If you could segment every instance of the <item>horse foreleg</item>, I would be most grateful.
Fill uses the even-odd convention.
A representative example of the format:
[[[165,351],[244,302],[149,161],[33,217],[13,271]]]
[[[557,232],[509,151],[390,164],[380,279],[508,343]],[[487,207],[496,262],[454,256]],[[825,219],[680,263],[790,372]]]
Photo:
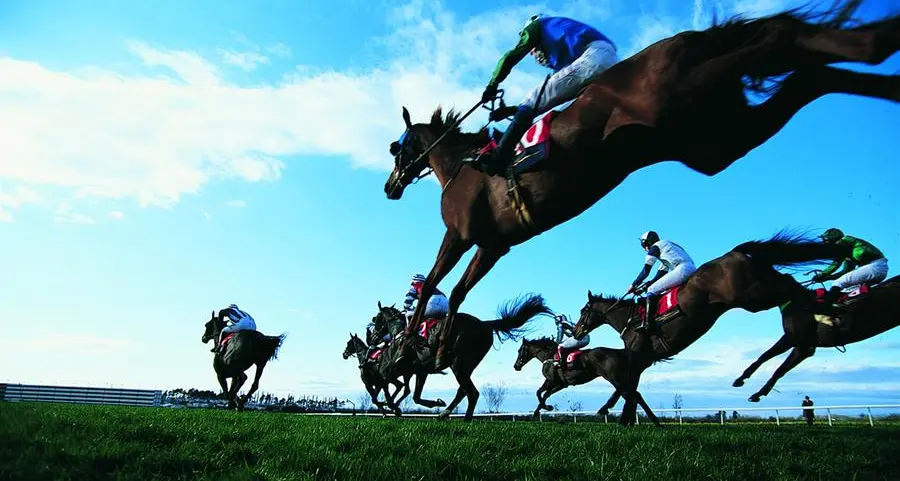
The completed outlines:
[[[427,378],[427,374],[420,373],[416,373],[416,383],[413,394],[413,401],[417,404],[424,406],[428,408],[443,407],[447,405],[443,400],[439,398],[436,400],[430,400],[421,398],[421,394],[424,387],[425,382]]]
[[[621,397],[622,393],[616,388],[614,392],[603,406],[598,410],[597,414],[605,416],[609,414],[609,410],[616,404]]]
[[[238,403],[237,395],[243,385],[246,381],[247,377],[245,373],[241,372],[232,378],[232,384],[231,388],[229,392],[229,400],[230,398],[229,406],[232,406],[239,410],[243,407]]]
[[[252,384],[250,388],[246,394],[242,397],[240,404],[242,407],[252,396],[259,388],[259,381],[267,362],[262,362],[256,365],[255,376]]]
[[[404,342],[407,342],[415,330],[415,326],[421,321],[428,300],[433,294],[436,287],[456,265],[467,250],[471,247],[471,243],[464,242],[454,230],[448,228],[445,234],[435,262],[425,281],[422,286],[418,303],[411,318],[404,331]]]
[[[404,390],[400,398],[395,401],[395,404],[399,405],[411,393],[410,384],[410,376],[411,375],[407,374],[402,376],[404,380],[402,386]],[[394,393],[399,392],[399,384],[394,385],[398,385],[398,390]]]
[[[500,258],[509,252],[509,248],[499,249],[488,249],[479,247],[460,280],[451,292],[447,320],[442,327],[439,342],[439,346],[435,358],[435,365],[437,369],[441,369],[443,365],[443,358],[447,350],[453,350],[453,326],[456,315],[460,306],[465,299],[468,293],[493,267]]]
[[[743,386],[746,380],[750,378],[753,373],[766,362],[773,358],[778,356],[791,349],[792,344],[788,335],[784,334],[777,342],[760,356],[760,357],[744,370],[740,377],[735,380],[732,385],[734,387],[739,387]]]
[[[795,347],[784,361],[776,370],[771,377],[762,388],[748,399],[751,402],[759,402],[761,397],[767,395],[781,377],[798,365],[805,359],[811,356],[810,349]]]

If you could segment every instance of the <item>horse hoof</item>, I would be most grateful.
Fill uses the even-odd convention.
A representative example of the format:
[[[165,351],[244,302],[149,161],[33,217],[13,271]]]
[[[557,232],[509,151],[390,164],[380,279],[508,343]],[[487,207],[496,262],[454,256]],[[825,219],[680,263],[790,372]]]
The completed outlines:
[[[744,386],[744,380],[742,379],[738,379],[733,382],[732,387],[740,387]]]
[[[758,394],[754,394],[747,399],[749,400],[747,401],[756,403],[760,401],[761,396]]]
[[[551,405],[547,406],[544,408],[548,411],[553,411],[554,409],[555,408]]]
[[[446,407],[446,403],[442,399],[438,398],[435,403],[435,407]]]
[[[608,409],[603,408],[597,411],[597,415],[602,416],[607,416],[609,413]]]

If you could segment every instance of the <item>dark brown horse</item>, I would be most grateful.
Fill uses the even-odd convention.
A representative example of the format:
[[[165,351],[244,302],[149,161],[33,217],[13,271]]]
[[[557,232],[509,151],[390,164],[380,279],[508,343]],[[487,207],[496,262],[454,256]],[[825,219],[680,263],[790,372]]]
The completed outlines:
[[[661,426],[660,422],[637,390],[630,377],[631,371],[628,366],[628,352],[624,349],[614,349],[602,347],[584,350],[573,366],[565,370],[553,366],[554,355],[557,351],[557,343],[547,337],[533,340],[523,339],[513,368],[518,371],[532,359],[536,359],[542,363],[542,371],[545,381],[537,391],[538,405],[533,414],[537,417],[541,409],[552,411],[553,407],[546,404],[547,399],[553,394],[567,387],[581,385],[600,377],[606,379],[615,388],[615,392],[597,414],[606,414],[623,393],[633,391],[636,401],[655,425]]]
[[[774,266],[800,266],[849,255],[845,246],[826,244],[780,233],[769,240],[747,242],[737,246],[727,253],[700,266],[677,291],[677,305],[681,312],[661,325],[652,324],[646,333],[635,331],[632,326],[640,321],[638,304],[631,300],[595,296],[588,290],[588,300],[574,329],[574,338],[579,339],[600,325],[607,324],[619,332],[630,355],[630,366],[635,389],[630,392],[622,391],[625,398],[621,424],[631,424],[636,409],[634,395],[642,372],[657,360],[675,355],[692,344],[709,330],[720,316],[731,309],[739,308],[755,313],[775,307],[806,293],[806,289],[791,276],[777,271]],[[815,322],[810,315],[806,317],[810,325]]]
[[[286,336],[284,333],[278,336],[267,336],[255,330],[243,330],[234,333],[229,342],[214,355],[213,366],[223,393],[227,395],[228,403],[227,408],[233,408],[241,410],[246,402],[258,389],[260,378],[267,363],[277,357],[277,353]],[[213,310],[210,320],[205,325],[205,330],[201,339],[204,344],[211,340],[216,340],[226,324]],[[254,380],[250,389],[245,395],[238,399],[237,394],[247,378],[245,371],[252,365],[256,366]],[[227,378],[232,378],[231,390],[227,386]]]
[[[749,401],[756,402],[769,393],[779,379],[807,358],[813,355],[816,347],[837,347],[861,341],[887,331],[900,325],[900,276],[896,276],[872,287],[869,293],[848,304],[840,316],[845,324],[840,327],[832,327],[830,316],[822,314],[813,314],[821,321],[814,324],[814,345],[808,342],[807,328],[810,311],[803,306],[809,306],[814,293],[808,290],[800,301],[801,307],[795,309],[793,300],[782,307],[784,335],[744,371],[733,383],[733,387],[741,387],[759,367],[767,361],[790,350],[789,355],[759,391],[750,396]]]
[[[461,401],[463,397],[467,397],[466,421],[471,420],[480,394],[471,379],[471,375],[483,359],[493,344],[494,334],[502,342],[508,339],[515,339],[526,330],[524,326],[537,315],[553,315],[540,295],[529,295],[523,299],[507,303],[500,308],[500,319],[488,321],[482,321],[471,315],[464,313],[459,313],[459,326],[455,332],[461,347],[448,357],[449,367],[453,372],[459,385],[456,395],[449,405],[440,413],[439,418],[444,419],[452,412]],[[387,353],[395,362],[381,364],[384,377],[388,378],[403,372],[413,371],[416,375],[415,400],[421,392],[427,374],[439,371],[435,368],[434,353],[439,345],[437,333],[441,328],[446,318],[426,329],[427,337],[424,342],[415,331],[412,335],[417,337],[410,343],[404,345],[400,342],[394,342],[391,346],[391,350],[407,350],[406,356],[398,356],[393,352]],[[391,307],[381,307],[381,314],[390,319],[404,314]],[[412,346],[421,345],[417,349]]]
[[[671,159],[707,176],[716,175],[779,132],[802,107],[827,94],[840,93],[900,101],[900,76],[862,73],[827,66],[832,63],[855,62],[877,65],[900,49],[900,15],[850,28],[849,20],[861,2],[854,0],[820,15],[790,11],[763,18],[731,20],[701,31],[686,31],[655,43],[604,72],[551,122],[550,158],[538,164],[533,171],[504,176],[489,176],[461,161],[488,143],[487,132],[461,133],[457,125],[458,116],[451,111],[443,120],[439,107],[428,123],[413,124],[405,106],[402,113],[406,128],[402,141],[390,144],[396,165],[383,187],[388,199],[400,199],[405,188],[427,168],[432,169],[442,187],[441,214],[447,229],[434,264],[422,288],[421,297],[428,299],[435,288],[473,246],[479,247],[449,297],[449,318],[435,362],[442,366],[456,315],[468,292],[514,247],[581,214],[623,181],[633,171]],[[772,95],[756,106],[745,96],[745,88]],[[407,327],[407,335],[422,319],[425,303],[420,303]],[[768,79],[786,74],[784,78],[770,84]]]
[[[356,356],[359,363],[360,376],[366,390],[369,394],[373,403],[383,415],[387,413],[385,406],[398,416],[402,413],[398,405],[411,393],[409,385],[410,374],[404,373],[397,378],[385,379],[375,364],[366,362],[366,355],[369,345],[355,334],[351,333],[342,355],[343,359],[348,359],[352,356]],[[384,392],[385,402],[379,401],[378,396],[379,392]],[[403,395],[398,399],[394,399],[401,389],[404,389]],[[392,395],[389,391],[389,385],[396,386]],[[403,377],[403,382],[400,382],[399,377]],[[380,362],[382,358],[380,357],[376,362]]]

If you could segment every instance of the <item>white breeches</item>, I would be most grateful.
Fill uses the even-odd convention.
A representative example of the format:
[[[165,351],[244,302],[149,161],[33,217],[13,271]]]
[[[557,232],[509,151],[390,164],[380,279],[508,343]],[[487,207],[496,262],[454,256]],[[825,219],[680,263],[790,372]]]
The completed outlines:
[[[239,321],[231,325],[224,328],[221,332],[222,335],[229,333],[237,332],[243,330],[256,330],[255,320],[250,316],[246,316]]]
[[[575,98],[581,90],[599,75],[616,63],[618,59],[615,46],[608,42],[598,40],[588,44],[584,53],[569,65],[552,74],[547,81],[542,95],[540,95],[539,104],[534,104],[542,90],[543,82],[528,94],[520,105],[526,105],[534,108],[534,115],[537,116]]]
[[[691,263],[683,263],[676,266],[670,271],[647,288],[647,293],[653,295],[660,295],[672,288],[683,284],[688,278],[692,274],[696,271],[696,267]]]
[[[588,345],[590,341],[589,335],[585,335],[584,339],[577,340],[573,337],[568,337],[564,338],[563,342],[559,344],[560,347],[571,350],[575,349],[579,349]]]
[[[841,288],[842,290],[849,291],[864,283],[872,284],[883,281],[887,277],[888,271],[888,264],[886,258],[881,258],[870,263],[856,268],[834,280],[832,285]]]
[[[424,314],[424,318],[441,318],[447,315],[449,310],[449,301],[446,296],[438,295],[433,295],[429,300],[426,306]]]

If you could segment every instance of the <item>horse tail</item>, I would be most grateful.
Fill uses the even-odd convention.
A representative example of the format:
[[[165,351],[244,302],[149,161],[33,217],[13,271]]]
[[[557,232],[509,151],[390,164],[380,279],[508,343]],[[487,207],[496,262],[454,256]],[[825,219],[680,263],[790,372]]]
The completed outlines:
[[[744,254],[756,263],[761,263],[773,267],[798,267],[824,264],[829,260],[833,260],[850,256],[852,247],[833,244],[828,244],[806,237],[801,234],[792,234],[783,230],[776,233],[771,239],[745,242],[733,248],[732,251]]]
[[[267,360],[272,360],[277,359],[278,352],[287,334],[284,333],[278,336],[262,336],[262,344]]]
[[[553,311],[546,305],[542,296],[538,294],[531,294],[521,298],[505,302],[498,310],[499,319],[486,322],[496,334],[501,343],[509,339],[516,340],[528,331],[523,326],[534,317],[538,315],[552,315]]]

